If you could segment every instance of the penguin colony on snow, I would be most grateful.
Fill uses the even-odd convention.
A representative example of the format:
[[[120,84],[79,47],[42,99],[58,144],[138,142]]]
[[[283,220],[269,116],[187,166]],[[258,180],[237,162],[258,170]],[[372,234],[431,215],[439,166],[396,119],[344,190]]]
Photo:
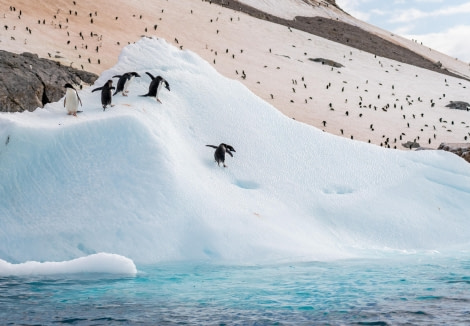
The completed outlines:
[[[117,85],[115,88],[111,79],[106,82],[103,86],[93,89],[92,93],[96,91],[101,91],[101,102],[104,112],[109,104],[112,108],[112,97],[121,92],[123,96],[128,96],[128,88],[135,77],[141,77],[137,72],[127,72],[122,75],[116,75],[112,78],[119,78]],[[64,105],[69,115],[77,116],[77,113],[82,112],[78,110],[79,104],[83,105],[78,93],[71,84],[68,83],[63,86],[66,88],[66,93],[64,101]],[[162,103],[158,96],[163,85],[170,92],[170,84],[161,76],[154,77],[151,73],[147,72],[145,73],[151,78],[148,93],[140,96],[145,97],[154,97],[157,102]],[[232,152],[236,152],[233,146],[223,143],[218,146],[212,145],[205,145],[216,149],[214,153],[214,158],[219,167],[221,162],[224,168],[228,166],[225,163],[225,155],[226,153],[233,157]],[[114,95],[111,91],[115,89]]]
[[[320,106],[315,105],[315,96],[311,93],[314,88],[308,75],[290,75],[289,79],[292,83],[287,89],[289,94],[284,103],[285,95],[276,88],[267,90],[266,96],[258,94],[277,107],[297,108],[292,118],[302,121],[302,116],[295,116],[300,112],[310,114],[315,107],[315,115],[309,123],[325,131],[353,139],[358,139],[389,148],[397,148],[401,142],[409,139],[416,142],[420,140],[429,144],[438,142],[440,126],[448,133],[453,131],[447,128],[445,120],[433,123],[428,120],[424,121],[423,113],[401,115],[400,132],[392,135],[381,121],[372,121],[370,117],[373,111],[379,111],[383,114],[395,115],[398,110],[405,112],[407,108],[419,103],[430,101],[430,108],[437,107],[446,95],[442,94],[438,99],[424,99],[413,94],[405,96],[400,93],[400,84],[387,85],[384,81],[378,83],[382,91],[374,94],[376,86],[373,80],[366,80],[364,84],[353,84],[345,78],[342,82],[335,82],[342,73],[340,68],[331,67],[331,73],[335,79],[326,81],[321,90],[325,98],[341,94],[344,104],[326,102]],[[69,64],[80,65],[83,70],[87,62],[91,65],[107,63],[105,57],[98,58],[93,56],[104,55],[103,40],[100,19],[104,19],[100,11],[86,12],[86,23],[93,31],[75,30],[70,29],[69,22],[80,19],[78,1],[72,1],[73,6],[66,10],[60,9],[53,13],[53,19],[50,23],[54,28],[68,34],[63,43],[77,51],[88,51],[78,53],[78,62]],[[232,49],[228,43],[219,48],[213,47],[210,43],[206,43],[205,48],[212,56],[205,59],[222,67],[227,57],[236,63],[249,52],[246,48]],[[127,87],[131,79],[140,76],[127,74],[112,77],[120,79],[115,88],[107,83],[95,91],[101,90],[102,105],[104,110],[112,104],[111,90],[115,90],[113,96],[121,92],[124,97],[128,95]],[[258,84],[265,84],[264,75],[256,74],[247,66],[236,65],[230,73],[248,83],[254,80]],[[156,21],[149,21],[141,14],[135,13],[131,16],[148,25],[139,25],[139,31],[157,31],[165,28],[165,21],[163,15]],[[151,96],[161,103],[157,94],[162,85],[169,90],[167,81],[161,81],[147,73],[152,80],[147,94],[140,96]],[[401,64],[388,64],[379,57],[373,55],[376,63],[388,74],[400,73]],[[219,36],[224,34],[224,25],[220,25],[219,19],[221,15],[210,19],[212,31]],[[266,47],[265,52],[271,56],[282,57],[288,60],[295,60],[289,53],[283,54],[281,49]],[[76,115],[81,101],[67,99],[64,103],[70,115]],[[279,65],[270,66],[267,62],[263,62],[264,70],[284,71],[286,67]],[[10,11],[24,22],[26,13],[10,5]],[[182,49],[186,39],[178,35],[172,35],[175,45]],[[363,120],[357,124],[365,124],[361,130],[353,129],[350,121],[357,117]],[[344,55],[343,59],[352,63],[357,52],[353,49]],[[23,27],[23,33],[35,35],[36,31],[32,31],[33,24]],[[42,27],[50,22],[41,17],[37,17],[37,24]],[[230,22],[243,21],[244,18],[228,16]],[[9,31],[15,30],[15,26],[5,24],[2,29]],[[113,22],[120,22],[126,17],[111,16]],[[312,54],[303,49],[301,55],[307,58]],[[339,114],[343,115],[343,119],[329,119]],[[303,48],[298,44],[288,44],[293,48]],[[53,53],[47,53],[50,58],[59,57]],[[114,44],[131,43],[114,40]],[[79,42],[74,43],[74,31]],[[71,88],[69,97],[73,98],[73,88]],[[88,34],[93,43],[87,43]],[[313,41],[308,35],[304,41]],[[445,78],[445,87],[451,83]],[[432,128],[435,130],[430,133],[425,133]],[[162,14],[168,11],[161,9]],[[414,78],[422,78],[420,74]],[[194,14],[192,8],[189,14]],[[418,125],[424,123],[424,127]],[[466,141],[468,135],[464,135]],[[85,28],[83,24],[80,28]]]
[[[117,87],[114,87],[112,79],[108,80],[103,86],[93,89],[92,92],[101,91],[101,102],[104,112],[109,104],[112,108],[112,97],[120,93],[124,96],[128,96],[128,89],[134,78],[141,76],[136,72],[127,72],[122,75],[116,75],[112,78],[119,78],[118,80]],[[67,110],[69,115],[76,115],[78,108],[78,104],[82,105],[81,99],[79,97],[77,92],[70,83],[63,86],[66,88],[66,96],[64,100],[64,106]],[[140,96],[147,97],[153,97],[160,103],[162,103],[158,96],[162,86],[164,85],[167,90],[170,91],[170,84],[161,76],[154,77],[151,73],[147,72],[146,73],[151,79],[148,93]],[[111,90],[115,90],[114,94]]]

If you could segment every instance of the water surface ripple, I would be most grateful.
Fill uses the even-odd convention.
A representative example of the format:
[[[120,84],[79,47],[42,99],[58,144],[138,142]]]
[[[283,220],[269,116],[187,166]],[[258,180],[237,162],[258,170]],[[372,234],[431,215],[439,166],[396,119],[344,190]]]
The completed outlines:
[[[416,256],[402,258],[371,260],[354,260],[330,262],[288,263],[256,266],[222,265],[207,263],[184,263],[162,264],[155,266],[138,266],[139,272],[135,277],[96,274],[62,275],[35,277],[0,277],[0,318],[2,325],[182,325],[397,325],[470,325],[470,257],[440,257]]]

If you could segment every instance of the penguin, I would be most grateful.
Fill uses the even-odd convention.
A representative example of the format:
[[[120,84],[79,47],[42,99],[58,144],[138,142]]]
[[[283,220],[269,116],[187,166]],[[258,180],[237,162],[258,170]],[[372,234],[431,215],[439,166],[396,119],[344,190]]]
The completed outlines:
[[[122,75],[116,75],[112,77],[115,78],[119,78],[116,89],[113,95],[113,96],[120,92],[122,92],[122,96],[127,96],[128,92],[128,88],[132,81],[135,77],[141,77],[138,73],[134,72],[128,72]]]
[[[67,83],[63,86],[66,88],[66,92],[64,102],[64,106],[67,110],[69,116],[70,115],[76,116],[78,111],[78,107],[79,103],[82,107],[82,102],[78,94],[78,93],[71,84]]]
[[[219,167],[221,162],[225,168],[228,166],[224,163],[225,159],[225,153],[228,153],[232,158],[233,156],[232,151],[236,152],[234,148],[230,145],[223,143],[222,142],[219,146],[211,145],[206,145],[207,147],[211,147],[217,149],[214,153],[214,158],[217,163]]]
[[[108,80],[102,87],[96,88],[91,91],[94,92],[100,90],[101,90],[101,101],[103,108],[104,112],[107,106],[107,105],[114,106],[111,104],[112,100],[112,90],[116,88],[112,86],[112,80]]]
[[[149,86],[149,90],[147,94],[140,96],[144,96],[155,97],[158,102],[162,103],[158,97],[159,92],[163,84],[165,84],[165,88],[169,91],[170,91],[170,87],[168,82],[163,78],[160,76],[154,77],[151,73],[147,72],[146,73],[152,80]]]

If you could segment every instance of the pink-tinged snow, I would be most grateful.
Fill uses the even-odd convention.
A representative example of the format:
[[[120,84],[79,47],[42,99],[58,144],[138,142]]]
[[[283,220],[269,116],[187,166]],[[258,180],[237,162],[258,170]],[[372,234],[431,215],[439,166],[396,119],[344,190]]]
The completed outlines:
[[[450,110],[445,106],[451,101],[470,101],[469,95],[470,83],[465,80],[453,78],[379,57],[311,35],[248,16],[208,2],[184,0],[175,1],[127,2],[117,6],[110,0],[97,1],[83,0],[72,7],[69,2],[64,0],[35,3],[19,0],[15,6],[23,11],[20,19],[5,6],[1,8],[5,14],[4,23],[11,27],[0,35],[2,48],[15,52],[30,51],[45,57],[58,55],[64,64],[101,73],[115,65],[123,46],[136,41],[143,35],[163,38],[177,47],[195,52],[223,75],[241,82],[260,98],[268,102],[288,117],[314,126],[326,132],[346,138],[404,150],[402,143],[416,140],[421,146],[436,148],[442,143],[460,143],[469,138],[469,112]],[[378,34],[387,39],[412,49],[436,62],[440,61],[445,68],[464,76],[470,76],[470,66],[419,44],[402,38],[359,21],[330,5],[326,7],[324,2],[311,1],[312,7],[300,0],[264,1],[242,1],[278,15],[285,13],[287,18],[297,15],[316,15],[344,21]],[[344,68],[336,69],[313,62],[309,58],[325,58],[344,64]],[[47,24],[37,24],[38,19],[45,19]],[[77,11],[77,16],[69,14],[68,9]],[[80,39],[79,32],[83,33],[84,39]],[[93,25],[89,22],[92,13]],[[26,28],[33,30],[30,35]]]

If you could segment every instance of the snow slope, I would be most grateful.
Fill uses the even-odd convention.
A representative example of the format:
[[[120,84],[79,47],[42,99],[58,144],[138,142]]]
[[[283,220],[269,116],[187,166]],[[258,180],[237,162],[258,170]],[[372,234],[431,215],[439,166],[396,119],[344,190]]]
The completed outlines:
[[[445,54],[430,48],[425,44],[416,40],[411,40],[382,29],[360,20],[333,6],[322,0],[310,0],[306,1],[300,0],[238,0],[241,2],[257,9],[275,16],[291,20],[295,19],[296,16],[311,17],[322,17],[341,21],[369,32],[377,35],[388,41],[409,49],[434,62],[441,62],[445,68],[455,73],[468,78],[470,74],[469,64]]]
[[[378,256],[392,252],[461,250],[468,247],[470,236],[470,167],[465,161],[450,153],[438,151],[405,152],[393,151],[331,135],[286,117],[252,93],[240,83],[223,77],[209,64],[190,51],[182,51],[161,40],[146,38],[124,48],[117,65],[103,73],[94,86],[100,86],[114,75],[136,70],[141,76],[131,85],[129,97],[116,96],[112,99],[116,105],[103,112],[98,93],[91,93],[92,87],[80,92],[84,112],[77,117],[67,116],[62,102],[47,105],[45,109],[27,114],[0,114],[0,259],[12,263],[28,261],[63,261],[103,252],[125,256],[138,263],[152,263],[171,260],[225,260],[237,262],[284,260],[323,260],[362,256]],[[163,90],[158,104],[154,99],[137,96],[146,93],[150,81],[145,71],[167,78],[172,92]],[[230,143],[236,150],[233,158],[227,157],[228,168],[217,167],[213,159],[213,150],[205,144]]]

